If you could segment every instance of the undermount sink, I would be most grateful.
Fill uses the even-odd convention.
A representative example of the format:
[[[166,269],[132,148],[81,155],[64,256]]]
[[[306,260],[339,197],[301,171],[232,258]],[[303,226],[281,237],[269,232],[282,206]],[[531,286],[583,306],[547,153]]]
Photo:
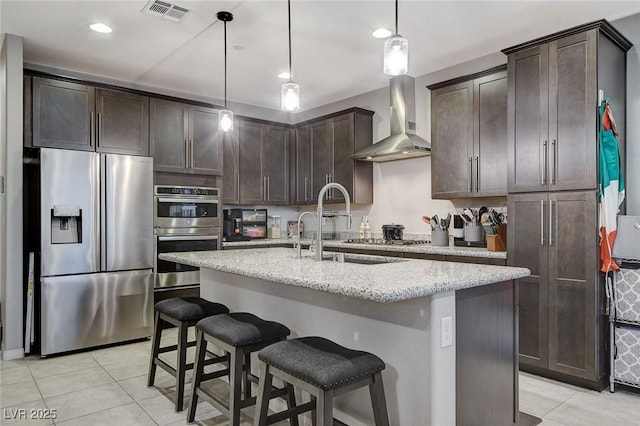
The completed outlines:
[[[345,255],[345,253],[333,253],[325,257],[327,258],[327,260],[336,262],[341,263],[350,263],[368,265],[372,265],[392,263],[402,262],[405,261],[404,259],[389,257],[362,255],[353,254]]]

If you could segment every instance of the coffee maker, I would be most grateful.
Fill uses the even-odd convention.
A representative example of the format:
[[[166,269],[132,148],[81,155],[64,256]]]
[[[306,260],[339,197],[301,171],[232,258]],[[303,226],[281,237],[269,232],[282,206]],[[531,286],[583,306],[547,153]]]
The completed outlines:
[[[223,241],[247,241],[255,239],[262,239],[267,238],[267,209],[223,209]]]

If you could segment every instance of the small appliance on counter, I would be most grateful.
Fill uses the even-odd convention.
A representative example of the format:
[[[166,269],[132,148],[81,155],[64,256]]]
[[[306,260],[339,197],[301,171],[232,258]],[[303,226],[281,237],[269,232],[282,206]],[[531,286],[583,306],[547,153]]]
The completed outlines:
[[[266,239],[268,234],[267,223],[267,209],[223,209],[223,241],[248,241],[254,239]]]
[[[400,224],[391,224],[389,225],[382,225],[383,235],[384,240],[403,240],[403,230],[406,228]]]

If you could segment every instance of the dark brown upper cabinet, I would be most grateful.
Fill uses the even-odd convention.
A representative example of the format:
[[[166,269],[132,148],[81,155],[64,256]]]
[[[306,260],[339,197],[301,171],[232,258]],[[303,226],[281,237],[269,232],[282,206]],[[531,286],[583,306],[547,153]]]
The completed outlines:
[[[351,158],[352,154],[372,143],[372,112],[358,108],[348,109],[301,123],[296,126],[296,144],[294,150],[296,158],[296,170],[294,184],[295,204],[314,204],[318,202],[317,197],[323,186],[332,182],[339,183],[346,188],[352,203],[373,203],[373,174],[372,163],[355,161]],[[331,189],[325,193],[324,203],[344,203],[344,197],[340,191]]]
[[[36,147],[48,147],[146,156],[149,155],[149,98],[138,94],[98,88],[73,82],[34,76],[32,80],[32,145]]]
[[[431,94],[432,182],[432,197],[439,199],[466,198],[496,196],[506,196],[507,183],[507,76],[504,67],[430,86]]]
[[[289,128],[285,126],[246,119],[240,119],[238,127],[239,159],[239,204],[254,204],[287,205],[289,201]],[[225,176],[225,181],[230,177]]]
[[[154,169],[161,172],[184,173],[207,175],[221,175],[223,170],[223,152],[221,132],[218,131],[218,115],[216,109],[194,105],[158,99],[152,99],[150,105],[151,114],[150,133],[151,147],[154,159]]]
[[[531,43],[505,50],[508,55],[509,97],[509,193],[526,192],[595,189],[598,185],[597,161],[598,111],[598,90],[604,90],[604,96],[613,98],[615,116],[624,120],[624,79],[618,82],[616,74],[625,61],[625,52],[630,44],[619,38],[615,30],[604,20],[589,26],[583,31],[569,31],[566,36],[556,37],[544,42]]]

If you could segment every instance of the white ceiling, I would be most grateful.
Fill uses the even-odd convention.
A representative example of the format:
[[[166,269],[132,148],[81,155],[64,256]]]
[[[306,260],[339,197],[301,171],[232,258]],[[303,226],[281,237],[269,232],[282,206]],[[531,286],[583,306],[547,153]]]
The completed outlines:
[[[147,1],[102,1],[98,0],[62,1],[0,0],[0,31],[24,37],[24,59],[27,63],[72,70],[144,86],[150,86],[217,99],[223,99],[223,23],[216,21],[216,12],[226,10],[234,13],[234,20],[228,24],[228,100],[279,110],[280,72],[287,70],[287,3],[283,0],[205,1],[183,0],[165,0],[192,10],[180,24],[140,13]],[[604,18],[613,20],[640,12],[640,1],[416,1],[402,0],[399,4],[399,33],[409,40],[410,52],[409,75],[418,76],[499,51],[504,48],[577,25]],[[394,21],[394,0],[360,1],[292,0],[291,8],[294,79],[301,85],[302,110],[309,109],[386,86],[389,78],[382,73],[383,41],[371,37],[372,30],[381,27],[392,28]],[[87,25],[99,21],[113,27],[113,34],[100,34],[90,31]]]

